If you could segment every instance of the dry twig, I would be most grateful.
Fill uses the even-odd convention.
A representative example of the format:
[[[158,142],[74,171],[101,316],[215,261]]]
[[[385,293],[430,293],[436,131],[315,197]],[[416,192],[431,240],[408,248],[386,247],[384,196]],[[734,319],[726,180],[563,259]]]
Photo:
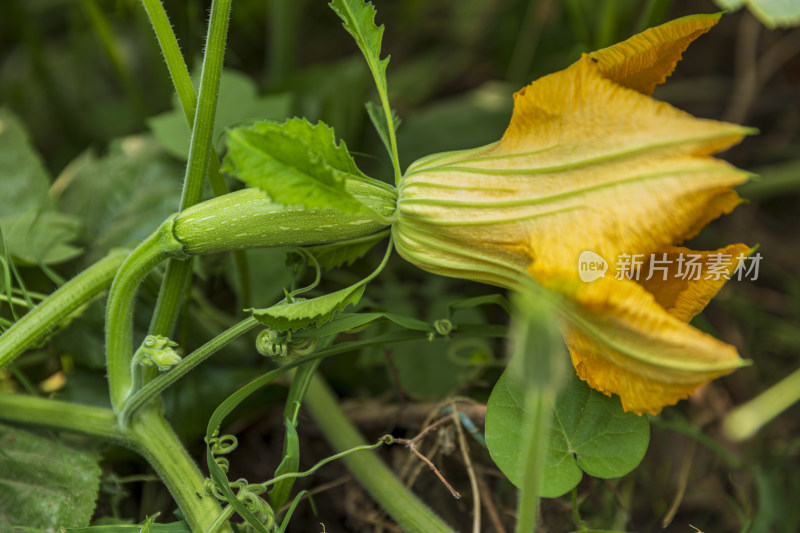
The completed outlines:
[[[454,489],[432,462],[416,448],[417,443],[421,441],[427,434],[436,429],[451,421],[451,417],[445,417],[428,426],[412,439],[398,438],[391,438],[390,443],[395,443],[404,445],[415,455],[427,465],[447,488],[456,499],[461,499],[460,493]]]
[[[466,439],[461,424],[459,417],[459,411],[453,402],[451,405],[452,410],[451,417],[456,428],[459,444],[470,481],[473,497],[473,507],[474,511],[473,524],[473,533],[480,533],[481,525],[481,514],[480,493],[475,472],[473,468]]]

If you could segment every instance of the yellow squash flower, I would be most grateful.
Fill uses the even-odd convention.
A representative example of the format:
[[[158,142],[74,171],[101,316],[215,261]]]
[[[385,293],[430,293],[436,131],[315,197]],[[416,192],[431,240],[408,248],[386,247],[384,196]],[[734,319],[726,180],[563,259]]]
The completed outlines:
[[[651,97],[654,87],[667,79],[689,43],[717,23],[719,15],[688,16],[648,30],[614,46],[588,54],[564,70],[539,79],[515,94],[512,122],[499,142],[479,148],[429,156],[411,164],[400,184],[394,239],[400,255],[427,271],[521,290],[530,278],[560,295],[565,318],[563,331],[577,374],[596,390],[619,395],[626,411],[655,413],[685,397],[705,383],[742,365],[736,349],[687,324],[716,294],[749,248],[741,243],[713,252],[694,252],[674,246],[698,233],[708,222],[734,209],[741,200],[732,188],[748,180],[748,174],[711,155],[738,143],[749,131],[741,126],[695,117]],[[609,262],[607,275],[588,283],[579,279],[579,256],[588,250]],[[619,258],[637,255],[646,258],[638,280],[614,274],[625,267]],[[679,275],[686,255],[704,267],[698,279]],[[645,280],[650,259],[664,265],[657,275]],[[713,262],[723,275],[708,276]],[[730,258],[727,265],[720,265],[720,255]]]

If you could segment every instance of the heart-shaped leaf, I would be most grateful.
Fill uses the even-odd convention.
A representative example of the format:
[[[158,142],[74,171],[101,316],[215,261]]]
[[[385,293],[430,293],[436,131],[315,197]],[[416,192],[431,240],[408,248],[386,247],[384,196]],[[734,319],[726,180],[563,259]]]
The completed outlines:
[[[634,469],[644,457],[649,441],[649,422],[646,417],[624,412],[617,397],[608,397],[594,390],[574,376],[556,399],[547,453],[541,497],[559,497],[574,488],[582,478],[583,472],[599,478],[614,478],[622,476]],[[507,369],[495,385],[488,403],[486,419],[486,442],[493,460],[513,484],[518,484],[520,450],[522,445],[523,391],[518,380],[510,379]]]

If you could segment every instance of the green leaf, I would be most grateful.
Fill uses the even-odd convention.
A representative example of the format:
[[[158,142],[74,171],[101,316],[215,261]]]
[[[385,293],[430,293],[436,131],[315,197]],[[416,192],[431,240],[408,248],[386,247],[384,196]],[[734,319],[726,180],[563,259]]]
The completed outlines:
[[[297,298],[291,303],[284,302],[265,309],[248,309],[255,318],[272,329],[281,331],[302,329],[314,322],[319,326],[332,319],[334,315],[349,305],[354,305],[360,300],[365,288],[365,282],[360,282],[356,284],[341,290],[311,299],[303,299]]]
[[[353,176],[368,179],[358,168],[348,150],[344,141],[337,142],[334,129],[321,121],[314,125],[305,119],[295,118],[284,122],[283,127],[286,132],[299,139],[307,145],[312,156],[322,160],[338,171]]]
[[[330,244],[305,248],[308,252],[312,254],[322,269],[334,269],[339,267],[344,264],[350,265],[363,256],[379,242],[385,238],[389,233],[386,231],[364,237]]]
[[[11,218],[29,211],[51,206],[51,200],[48,194],[50,179],[40,158],[31,145],[24,127],[14,114],[5,108],[0,108],[0,177],[0,218]]]
[[[380,264],[370,275],[347,288],[315,298],[306,300],[297,297],[291,302],[283,301],[269,308],[263,309],[249,309],[255,318],[272,329],[281,331],[302,329],[314,322],[318,327],[327,322],[349,305],[355,305],[360,299],[367,284],[379,274],[385,266],[392,252],[392,247],[390,243]]]
[[[387,150],[391,158],[393,155],[390,136],[390,128],[385,114],[379,106],[372,102],[366,102],[365,106],[369,117],[380,138]],[[401,120],[394,109],[391,111],[394,130],[396,132],[401,122]]]
[[[0,530],[5,531],[16,525],[53,530],[63,527],[84,527],[88,524],[94,510],[101,470],[98,464],[100,457],[96,452],[71,448],[57,438],[50,438],[10,426],[0,425]]]
[[[3,231],[9,254],[16,260],[29,265],[41,264],[46,265],[56,264],[72,259],[81,253],[81,249],[70,244],[77,236],[80,223],[78,219],[57,212],[55,203],[49,193],[50,179],[39,156],[33,149],[22,124],[11,112],[3,108],[0,112],[0,196],[0,227]]]
[[[794,27],[800,24],[800,5],[798,2],[789,0],[749,0],[748,5],[752,13],[768,27],[772,28],[778,26],[786,28],[789,27]]]
[[[299,469],[299,438],[294,424],[289,419],[285,419],[286,436],[284,444],[283,458],[276,470],[274,477],[289,473],[296,473]],[[280,509],[289,499],[295,478],[287,478],[276,483],[269,492],[270,502],[274,509]]]
[[[221,76],[218,102],[212,139],[216,151],[220,152],[224,147],[224,130],[247,121],[258,120],[280,120],[289,116],[293,96],[287,93],[259,96],[255,84],[247,75],[231,69],[224,69]],[[173,96],[173,110],[148,119],[148,124],[154,136],[169,154],[184,160],[188,158],[191,133],[177,96]]]
[[[569,384],[557,397],[545,467],[542,496],[555,497],[565,494],[577,485],[584,472],[595,477],[612,478],[623,476],[635,468],[643,458],[649,442],[649,423],[646,417],[623,412],[618,398],[606,396],[592,389],[574,375]],[[521,421],[524,416],[523,406],[524,390],[520,383],[511,377],[507,368],[495,386],[488,402],[486,421],[486,442],[493,460],[513,484],[517,484],[519,472],[517,464],[522,437],[520,433]]]
[[[377,114],[367,106],[368,112],[385,143],[392,159],[396,181],[400,180],[400,171],[395,134],[394,116],[389,103],[386,76],[386,69],[390,58],[381,59],[380,55],[384,26],[377,27],[374,21],[376,12],[372,3],[361,0],[331,0],[329,5],[343,21],[344,28],[351,34],[365,58],[374,79],[382,105],[384,120],[376,122]]]
[[[162,223],[165,218],[174,212],[180,200],[180,189],[183,172],[183,166],[165,153],[153,139],[147,136],[133,136],[115,140],[109,147],[108,153],[99,157],[88,151],[72,161],[53,185],[59,192],[59,204],[63,211],[79,218],[83,222],[79,241],[88,249],[85,262],[92,262],[106,255],[111,248],[137,245]]]
[[[365,58],[375,78],[379,93],[385,94],[387,90],[386,77],[386,69],[389,61],[388,57],[382,60],[380,58],[381,44],[384,28],[383,26],[377,27],[374,21],[376,11],[372,3],[361,0],[332,0],[329,5],[343,21],[344,28],[351,34]]]
[[[54,210],[36,211],[31,210],[12,220],[1,219],[8,250],[17,262],[28,265],[48,265],[61,263],[74,258],[82,253],[82,249],[71,244],[79,235],[80,227],[80,221],[75,217],[58,212]]]
[[[228,152],[222,169],[250,185],[261,188],[276,202],[287,205],[302,205],[308,208],[332,208],[344,213],[375,213],[347,190],[347,181],[367,179],[356,167],[343,142],[337,145],[332,129],[323,123],[312,125],[303,119],[293,119],[280,124],[267,121],[258,123],[249,127],[230,130],[228,134]]]

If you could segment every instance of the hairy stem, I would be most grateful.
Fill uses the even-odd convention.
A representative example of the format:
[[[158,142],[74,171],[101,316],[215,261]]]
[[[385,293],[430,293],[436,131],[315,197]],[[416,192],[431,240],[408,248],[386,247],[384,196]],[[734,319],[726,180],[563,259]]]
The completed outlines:
[[[94,264],[63,285],[10,327],[0,338],[0,369],[9,363],[44,336],[51,330],[66,319],[80,307],[109,287],[117,270],[128,254],[127,250],[118,249],[112,251],[103,259]]]
[[[101,408],[27,395],[0,393],[0,419],[13,422],[37,425],[59,430],[65,430],[126,444],[127,440],[123,432],[118,428],[114,413],[109,409]]]
[[[223,511],[214,497],[205,493],[203,487],[204,477],[168,423],[157,409],[147,409],[139,412],[132,422],[128,435],[131,440],[131,447],[145,457],[165,484],[186,518],[192,532],[205,532]],[[218,531],[231,532],[230,526],[225,526]]]
[[[156,36],[177,94],[189,126],[192,126],[197,100],[188,69],[183,57],[177,40],[161,0],[141,0]]]
[[[172,217],[137,247],[128,257],[118,271],[111,288],[106,311],[106,352],[109,386],[112,405],[116,413],[120,410],[132,387],[131,362],[133,354],[132,345],[132,317],[136,291],[140,283],[147,274],[172,251],[178,252],[182,246],[172,237]]]
[[[190,130],[193,128],[197,106],[197,98],[188,69],[181,52],[175,35],[161,0],[141,0],[155,33],[182,108]],[[245,251],[233,251],[233,257],[242,285],[241,303],[240,307],[249,307],[249,267]],[[220,163],[216,153],[210,152],[208,164],[208,180],[215,196],[221,196],[229,192],[227,185],[220,173]]]
[[[203,186],[208,169],[212,145],[212,137],[228,28],[231,0],[214,0],[212,4],[199,90],[192,127],[191,141],[180,208],[181,211],[199,202],[201,198]],[[169,261],[150,327],[150,334],[169,336],[174,326],[187,276],[191,273],[191,261],[178,263]],[[179,77],[182,77],[183,69],[176,68]],[[188,115],[189,105],[183,111]],[[166,32],[162,29],[162,37]]]

